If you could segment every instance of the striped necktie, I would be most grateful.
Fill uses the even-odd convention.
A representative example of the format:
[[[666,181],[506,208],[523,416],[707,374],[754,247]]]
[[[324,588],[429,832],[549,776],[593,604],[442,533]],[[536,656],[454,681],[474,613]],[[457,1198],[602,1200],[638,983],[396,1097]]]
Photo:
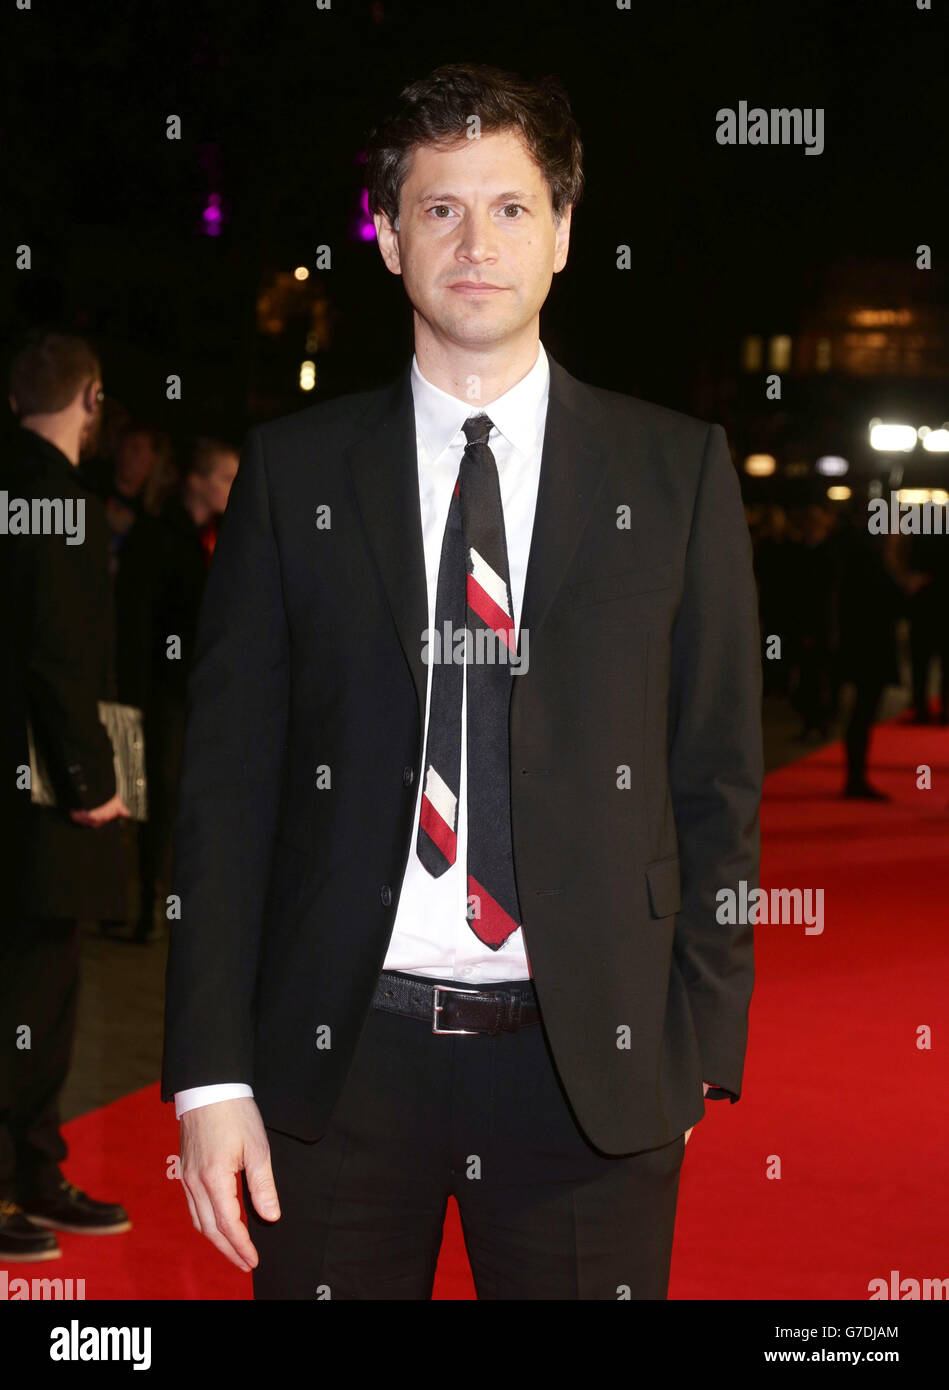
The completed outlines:
[[[487,442],[493,422],[483,413],[466,420],[463,427],[467,442],[453,492],[443,539],[436,596],[435,635],[429,646],[433,669],[425,759],[425,776],[416,851],[426,870],[437,878],[455,862],[460,775],[462,691],[467,681],[467,921],[480,940],[496,951],[520,924],[511,839],[509,717],[513,658],[517,649],[497,462]]]

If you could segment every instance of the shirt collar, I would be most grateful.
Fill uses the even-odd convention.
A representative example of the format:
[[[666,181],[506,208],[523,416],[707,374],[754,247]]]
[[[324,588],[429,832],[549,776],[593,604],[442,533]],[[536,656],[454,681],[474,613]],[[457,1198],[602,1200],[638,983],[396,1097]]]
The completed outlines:
[[[507,391],[488,404],[479,405],[461,400],[438,388],[421,375],[414,352],[410,369],[417,431],[430,461],[437,459],[458,433],[466,419],[483,411],[506,439],[522,454],[529,455],[535,447],[545,422],[549,388],[549,363],[543,345],[539,341],[537,360],[528,373]]]

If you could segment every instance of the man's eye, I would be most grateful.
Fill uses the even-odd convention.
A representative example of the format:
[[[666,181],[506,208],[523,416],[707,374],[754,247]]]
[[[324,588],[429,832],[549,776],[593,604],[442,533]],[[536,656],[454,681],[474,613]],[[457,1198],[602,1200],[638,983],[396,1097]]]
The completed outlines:
[[[452,210],[448,205],[433,205],[428,211],[435,216],[435,220],[448,220],[437,215],[442,211],[451,214]],[[520,220],[520,217],[507,217],[507,214],[510,209],[515,209],[518,213],[526,211],[524,205],[512,204],[504,205],[502,210],[505,214],[506,220]]]

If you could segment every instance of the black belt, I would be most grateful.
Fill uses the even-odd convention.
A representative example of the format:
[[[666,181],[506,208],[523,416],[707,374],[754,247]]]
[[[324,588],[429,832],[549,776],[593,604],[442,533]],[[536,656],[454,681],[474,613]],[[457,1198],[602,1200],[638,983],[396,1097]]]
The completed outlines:
[[[540,1015],[535,988],[530,980],[506,983],[498,987],[487,986],[475,989],[430,982],[423,977],[384,971],[380,975],[373,1000],[373,1007],[429,1022],[434,1034],[469,1034],[480,1033],[495,1036],[503,1032],[516,1032],[521,1027],[539,1022]]]

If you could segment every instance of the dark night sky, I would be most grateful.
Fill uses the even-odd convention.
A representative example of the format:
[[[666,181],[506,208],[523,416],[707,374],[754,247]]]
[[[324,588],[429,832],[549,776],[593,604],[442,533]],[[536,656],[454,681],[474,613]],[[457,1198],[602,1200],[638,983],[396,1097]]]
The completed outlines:
[[[628,13],[610,3],[384,4],[381,23],[367,4],[264,3],[260,0],[110,5],[74,1],[4,14],[4,312],[19,326],[38,314],[86,306],[105,344],[135,340],[113,365],[113,380],[129,394],[150,360],[162,376],[183,360],[211,379],[253,348],[253,300],[261,267],[309,261],[318,242],[334,246],[332,298],[341,315],[337,347],[341,377],[379,378],[398,366],[409,346],[410,317],[399,282],[385,272],[374,246],[347,243],[346,230],[360,186],[356,155],[375,114],[407,82],[445,61],[483,61],[533,75],[556,71],[568,88],[586,149],[587,192],[575,218],[570,263],[555,283],[541,323],[546,343],[580,377],[675,404],[696,366],[742,330],[778,331],[793,320],[811,274],[843,256],[912,258],[921,241],[946,257],[944,21],[909,1],[857,6],[818,0],[796,3],[634,4]],[[715,112],[744,98],[751,105],[825,108],[825,151],[815,158],[799,147],[722,148],[715,142]],[[206,183],[200,147],[218,145],[230,219],[225,236],[212,242],[192,230]],[[35,248],[31,283],[10,278],[10,246],[26,240]],[[163,135],[168,112],[182,115],[185,138],[174,144]],[[615,246],[631,245],[635,269],[615,270]]]

